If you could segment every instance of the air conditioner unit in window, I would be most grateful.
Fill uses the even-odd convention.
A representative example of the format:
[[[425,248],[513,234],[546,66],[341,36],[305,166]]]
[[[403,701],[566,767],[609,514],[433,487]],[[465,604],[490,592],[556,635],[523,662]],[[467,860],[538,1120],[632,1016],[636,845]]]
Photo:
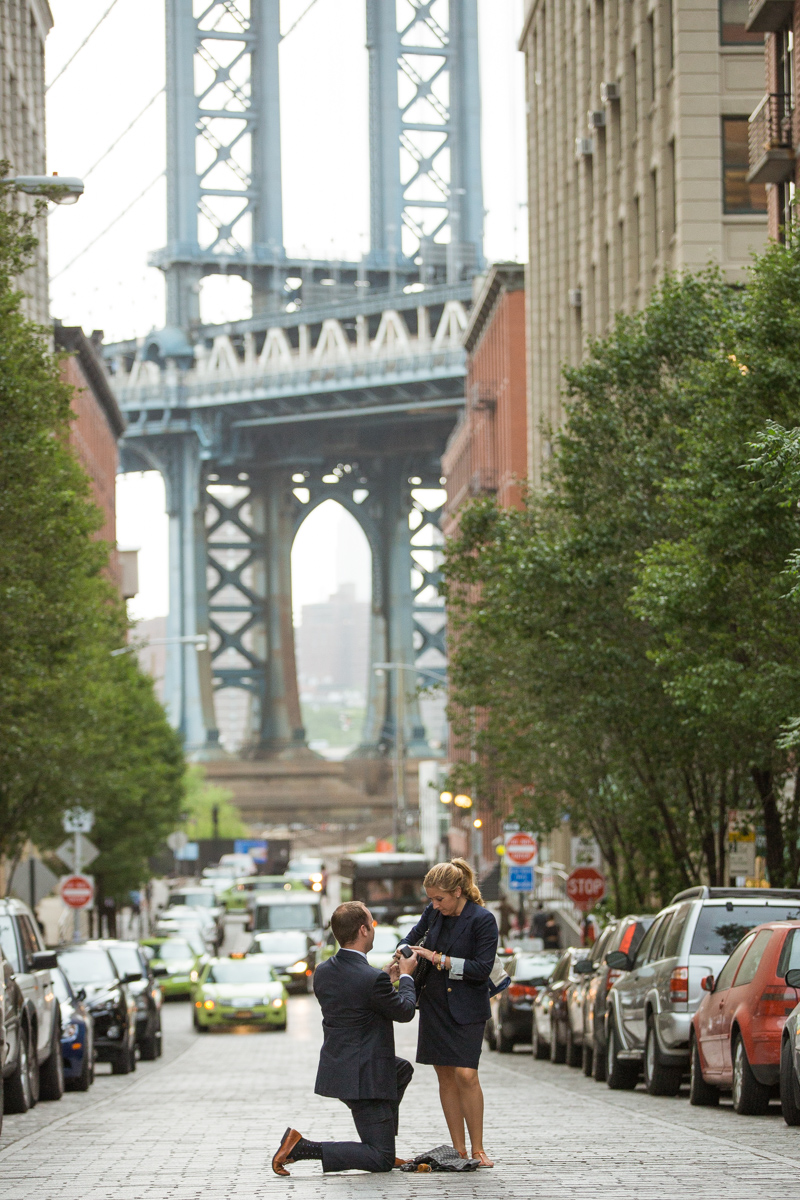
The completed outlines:
[[[579,309],[582,307],[582,289],[578,288],[570,289],[568,295],[569,299],[569,303],[572,308]]]
[[[618,83],[613,81],[602,82],[600,90],[601,100],[604,103],[616,102],[621,99],[620,87]]]
[[[606,124],[606,112],[601,108],[600,110],[589,110],[587,115],[588,125],[590,129],[597,129],[604,128]]]
[[[588,137],[577,137],[575,141],[575,149],[576,157],[590,157],[593,155],[594,147],[593,139]]]

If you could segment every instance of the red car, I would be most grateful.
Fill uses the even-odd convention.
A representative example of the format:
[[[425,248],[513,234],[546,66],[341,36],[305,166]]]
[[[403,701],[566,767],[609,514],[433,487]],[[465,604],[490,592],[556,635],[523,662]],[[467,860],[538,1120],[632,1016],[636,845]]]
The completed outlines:
[[[718,1103],[721,1090],[731,1090],[734,1110],[743,1115],[763,1115],[779,1081],[782,1030],[786,1020],[800,999],[799,991],[785,985],[784,976],[788,967],[793,933],[800,929],[800,922],[775,921],[755,927],[740,940],[715,980],[710,975],[702,980],[703,990],[707,992],[692,1019],[690,1102],[695,1105],[712,1105]]]

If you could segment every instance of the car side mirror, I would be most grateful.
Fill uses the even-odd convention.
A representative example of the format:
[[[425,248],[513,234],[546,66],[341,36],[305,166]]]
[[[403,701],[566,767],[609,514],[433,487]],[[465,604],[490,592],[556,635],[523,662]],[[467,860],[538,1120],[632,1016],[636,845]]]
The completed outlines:
[[[575,963],[573,967],[573,973],[581,975],[592,973],[593,969],[593,965],[591,959],[584,959]]]
[[[141,972],[137,973],[126,973],[123,978],[122,982],[126,984],[137,982],[139,982],[142,980],[142,976]]]
[[[713,975],[709,974],[701,979],[701,989],[710,993],[714,991],[715,980]],[[799,971],[797,975],[800,975]]]
[[[46,951],[36,951],[30,957],[31,967],[35,970],[54,969],[58,967],[58,959],[55,951],[44,950]]]
[[[800,969],[790,969],[785,976],[785,981],[788,986],[798,989],[800,989]]]
[[[151,968],[154,978],[159,978],[164,977],[168,975],[168,968],[164,965],[156,965]]]
[[[632,964],[628,955],[621,951],[610,951],[606,956],[606,964],[613,970],[630,971]]]
[[[83,1002],[86,998],[86,992],[85,988],[81,987],[75,994],[76,1001]]]

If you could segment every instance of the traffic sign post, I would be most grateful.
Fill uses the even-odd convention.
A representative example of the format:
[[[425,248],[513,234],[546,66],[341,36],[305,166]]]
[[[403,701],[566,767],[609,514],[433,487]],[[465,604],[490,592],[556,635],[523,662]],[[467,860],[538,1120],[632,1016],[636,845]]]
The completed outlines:
[[[578,867],[572,871],[567,880],[566,887],[567,895],[582,911],[587,912],[597,903],[604,898],[606,891],[606,883],[603,874],[594,867]]]
[[[538,856],[538,844],[535,837],[531,834],[526,832],[516,832],[507,837],[505,844],[506,855],[510,863],[521,866],[536,863]]]
[[[79,911],[90,908],[94,900],[94,882],[93,877],[76,873],[71,875],[62,877],[59,882],[59,893],[63,902],[75,911],[76,919]]]

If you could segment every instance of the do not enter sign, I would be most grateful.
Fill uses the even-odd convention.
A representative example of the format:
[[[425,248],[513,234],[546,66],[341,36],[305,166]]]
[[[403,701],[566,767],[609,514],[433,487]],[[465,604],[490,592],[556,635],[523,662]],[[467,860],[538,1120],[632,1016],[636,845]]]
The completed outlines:
[[[62,901],[73,909],[83,909],[88,907],[92,904],[94,897],[94,883],[91,877],[80,874],[75,874],[61,878],[59,886],[59,891]]]
[[[516,832],[509,836],[505,844],[506,855],[514,864],[521,865],[529,864],[535,860],[538,852],[537,840],[531,834],[524,832]]]
[[[567,880],[566,888],[569,898],[580,908],[585,911],[589,910],[605,896],[606,888],[605,878],[595,867],[578,867],[572,871]]]

